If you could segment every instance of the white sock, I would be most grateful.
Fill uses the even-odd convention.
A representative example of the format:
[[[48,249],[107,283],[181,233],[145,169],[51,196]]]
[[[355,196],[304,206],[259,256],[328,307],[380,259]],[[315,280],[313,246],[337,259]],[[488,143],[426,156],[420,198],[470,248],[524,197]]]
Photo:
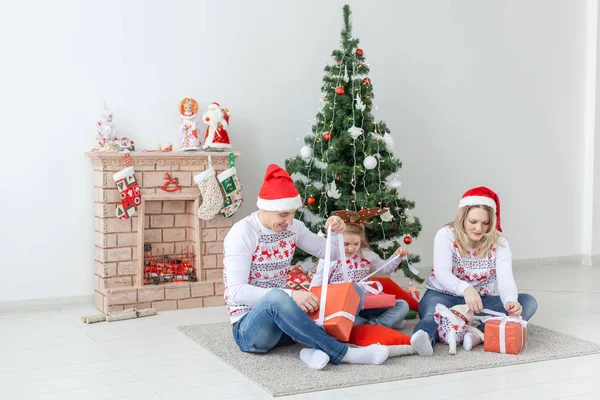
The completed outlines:
[[[421,356],[429,356],[433,355],[433,350],[431,342],[429,337],[427,333],[423,330],[419,330],[412,335],[411,340],[411,344],[416,352]]]
[[[329,363],[330,359],[328,355],[322,351],[317,349],[309,348],[305,348],[300,351],[300,359],[305,363],[312,369],[321,370]]]
[[[392,345],[388,346],[390,351],[389,353],[389,357],[392,357],[406,355],[411,355],[415,354],[415,352],[412,346],[408,345]]]
[[[379,344],[374,344],[364,347],[349,347],[347,352],[341,362],[356,364],[365,364],[380,365],[388,358],[390,350],[389,350],[388,346],[384,346]]]
[[[480,337],[479,336],[472,333],[467,333],[464,338],[463,341],[463,347],[466,351],[470,351],[473,347],[478,345],[482,343],[482,341]]]

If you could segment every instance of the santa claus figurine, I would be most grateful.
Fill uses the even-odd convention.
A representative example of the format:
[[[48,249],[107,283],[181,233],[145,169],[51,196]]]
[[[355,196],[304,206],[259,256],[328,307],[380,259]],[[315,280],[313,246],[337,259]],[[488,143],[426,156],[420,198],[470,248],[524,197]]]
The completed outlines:
[[[230,149],[231,145],[228,133],[226,129],[228,127],[230,112],[226,109],[220,107],[219,103],[214,102],[209,105],[208,110],[203,115],[203,122],[208,125],[205,136],[205,142],[202,148],[206,150],[218,151],[222,151],[226,149]]]

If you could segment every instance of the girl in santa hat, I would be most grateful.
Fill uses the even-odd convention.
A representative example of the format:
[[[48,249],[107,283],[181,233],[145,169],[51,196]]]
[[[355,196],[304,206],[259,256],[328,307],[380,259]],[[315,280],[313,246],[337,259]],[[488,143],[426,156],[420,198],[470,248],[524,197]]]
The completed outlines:
[[[303,203],[290,175],[277,165],[272,164],[267,169],[263,184],[259,192],[257,204],[259,210],[233,225],[224,241],[224,297],[232,327],[234,339],[242,352],[265,353],[276,347],[300,342],[310,347],[300,351],[300,358],[311,368],[322,369],[329,363],[382,364],[389,355],[389,347],[377,344],[360,348],[352,348],[330,336],[307,315],[318,309],[319,299],[311,292],[290,290],[286,286],[286,279],[296,246],[315,257],[325,258],[326,239],[311,232],[301,221],[294,219],[295,212]],[[325,228],[332,227],[332,258],[339,258],[338,249],[345,223],[339,216],[332,216],[325,223]]]
[[[486,187],[476,187],[465,192],[459,203],[459,210],[453,222],[446,225],[437,232],[434,242],[433,269],[426,283],[427,289],[419,304],[419,321],[410,340],[416,352],[424,356],[432,355],[435,344],[438,340],[438,326],[434,317],[436,304],[441,304],[449,308],[459,304],[466,304],[474,313],[481,313],[484,308],[517,316],[521,316],[528,321],[537,309],[537,303],[534,297],[528,294],[518,293],[512,270],[512,256],[508,241],[501,236],[500,204],[498,195]],[[481,343],[480,337],[468,332],[464,338],[463,347],[467,350]],[[497,283],[499,295],[494,294]]]

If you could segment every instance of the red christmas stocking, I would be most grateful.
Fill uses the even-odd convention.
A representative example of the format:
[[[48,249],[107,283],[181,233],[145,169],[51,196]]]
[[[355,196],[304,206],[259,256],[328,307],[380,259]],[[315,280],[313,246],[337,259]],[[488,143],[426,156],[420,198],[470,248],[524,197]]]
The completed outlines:
[[[128,167],[114,174],[113,177],[119,191],[121,204],[116,209],[115,214],[120,219],[127,219],[133,216],[142,202],[140,189],[137,181],[135,177],[134,170],[130,162],[129,154],[126,154],[126,164]]]

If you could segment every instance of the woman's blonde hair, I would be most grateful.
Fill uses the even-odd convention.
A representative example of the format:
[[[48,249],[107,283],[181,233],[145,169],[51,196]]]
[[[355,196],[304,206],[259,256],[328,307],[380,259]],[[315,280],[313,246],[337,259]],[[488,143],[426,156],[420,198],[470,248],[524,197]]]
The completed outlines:
[[[495,211],[491,207],[483,205],[473,205],[471,206],[466,206],[461,208],[457,214],[454,221],[446,225],[454,230],[454,237],[460,253],[463,257],[468,255],[471,248],[468,235],[464,227],[468,214],[472,209],[477,208],[483,209],[487,212],[490,223],[488,232],[484,233],[482,238],[477,243],[475,250],[477,259],[485,257],[490,249],[498,244],[501,236],[496,227],[497,224]]]
[[[370,250],[370,245],[367,240],[365,233],[365,228],[364,224],[347,223],[345,229],[343,233],[350,233],[359,235],[360,241],[361,246],[359,252],[365,249]]]

